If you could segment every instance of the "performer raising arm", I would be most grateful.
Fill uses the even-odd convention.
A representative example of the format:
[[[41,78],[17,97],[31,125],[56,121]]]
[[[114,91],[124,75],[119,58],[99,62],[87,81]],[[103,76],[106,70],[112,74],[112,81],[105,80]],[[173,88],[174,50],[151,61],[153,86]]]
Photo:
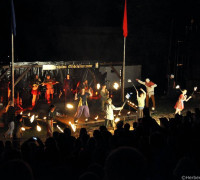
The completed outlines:
[[[140,90],[142,91],[139,95],[138,91],[136,91],[137,93],[138,109],[138,118],[143,118],[143,110],[145,105],[146,93],[141,87]]]
[[[154,92],[154,88],[157,87],[157,84],[154,83],[147,78],[144,83],[143,81],[142,81],[138,79],[135,80],[139,82],[138,83],[145,85],[146,87],[147,94],[146,95],[146,107],[149,107],[149,98],[153,99],[152,100],[153,105],[152,110],[155,110],[155,101]]]
[[[89,116],[90,118],[89,108],[87,102],[87,98],[90,96],[92,96],[92,92],[91,94],[90,90],[87,92],[85,92],[85,88],[82,88],[81,91],[81,93],[77,94],[76,92],[75,96],[75,100],[79,99],[79,103],[78,106],[77,111],[74,117],[74,122],[77,123],[79,118],[80,118],[84,110],[84,114],[86,118],[85,120],[87,123]]]
[[[188,102],[187,101],[193,97],[191,96],[190,95],[187,99],[187,95],[185,94],[187,94],[187,90],[183,90],[181,96],[180,94],[179,98],[174,107],[176,109],[175,114],[179,113],[178,114],[180,115],[182,110],[184,109],[184,101]]]

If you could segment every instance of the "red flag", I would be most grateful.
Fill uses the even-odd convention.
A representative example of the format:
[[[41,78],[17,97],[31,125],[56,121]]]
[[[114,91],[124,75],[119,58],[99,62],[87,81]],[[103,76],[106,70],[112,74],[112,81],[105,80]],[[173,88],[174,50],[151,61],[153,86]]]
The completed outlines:
[[[127,37],[128,33],[128,28],[127,25],[128,27],[127,22],[127,6],[126,8],[127,4],[126,6],[126,0],[125,0],[124,13],[123,26],[123,33],[124,37]]]

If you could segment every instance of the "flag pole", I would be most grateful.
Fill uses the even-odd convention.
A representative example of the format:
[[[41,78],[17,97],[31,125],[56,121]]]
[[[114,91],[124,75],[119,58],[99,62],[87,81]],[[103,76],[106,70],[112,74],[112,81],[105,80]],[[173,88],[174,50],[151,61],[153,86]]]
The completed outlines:
[[[11,0],[11,55],[12,63],[11,61],[12,71],[12,83],[11,83],[12,85],[12,89],[11,100],[13,104],[14,107],[14,68],[15,70],[14,65],[14,37],[16,34],[16,26],[15,17],[14,4],[13,0]]]
[[[126,38],[128,34],[127,19],[127,7],[126,0],[125,0],[124,11],[123,25],[123,29],[124,43],[123,59],[122,68],[122,79],[121,94],[121,99],[123,103],[124,101],[124,96],[125,92],[124,94],[125,88],[125,54],[126,42]]]
[[[125,83],[125,53],[126,41],[126,37],[124,37],[124,47],[123,58],[122,71],[122,102],[124,102],[124,97]]]
[[[12,68],[12,102],[14,106],[14,35],[12,30],[11,37],[12,51],[12,64],[11,62]]]

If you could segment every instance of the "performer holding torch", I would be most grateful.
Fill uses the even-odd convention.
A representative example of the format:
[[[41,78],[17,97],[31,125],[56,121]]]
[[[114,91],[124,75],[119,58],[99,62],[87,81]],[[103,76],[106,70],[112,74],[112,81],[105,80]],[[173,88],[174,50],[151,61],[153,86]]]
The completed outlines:
[[[190,98],[191,100],[192,96],[189,96],[187,99],[187,95],[185,94],[187,94],[187,90],[181,90],[182,93],[179,97],[179,98],[174,107],[176,109],[175,114],[177,114],[181,115],[181,112],[184,108],[184,101],[186,101],[187,102]]]
[[[111,127],[114,127],[114,115],[113,110],[121,110],[124,108],[122,107],[115,107],[112,103],[112,99],[110,98],[108,98],[106,106],[106,111],[105,126],[108,127],[110,123]]]
[[[138,118],[143,118],[143,110],[145,105],[146,93],[142,88],[139,89],[143,92],[139,93],[137,92],[139,91],[136,91],[137,93],[138,109]]]
[[[146,99],[146,106],[148,109],[149,105],[149,98],[153,99],[152,100],[153,105],[152,110],[155,110],[155,101],[154,92],[154,88],[157,87],[157,84],[156,84],[151,81],[149,80],[151,79],[146,78],[145,82],[142,81],[138,79],[136,79],[137,82],[146,86],[146,92],[147,90]]]

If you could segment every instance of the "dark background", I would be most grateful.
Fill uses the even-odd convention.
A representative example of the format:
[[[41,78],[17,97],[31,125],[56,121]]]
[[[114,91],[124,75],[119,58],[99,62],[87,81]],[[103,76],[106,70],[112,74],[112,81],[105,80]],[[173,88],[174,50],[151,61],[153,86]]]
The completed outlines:
[[[16,17],[17,31],[17,35],[15,38],[15,61],[90,61],[111,62],[122,61],[123,57],[123,37],[122,26],[123,18],[124,0],[14,0]],[[187,85],[199,80],[200,75],[199,70],[200,65],[199,60],[200,55],[199,52],[200,46],[199,29],[200,1],[194,0],[182,1],[184,0],[127,0],[128,24],[128,34],[126,48],[126,64],[141,64],[143,78],[148,77],[163,86],[168,74],[172,73],[175,74],[176,80]],[[0,59],[1,63],[10,63],[11,48],[10,27],[10,0],[0,0]],[[175,65],[180,64],[180,66]]]

